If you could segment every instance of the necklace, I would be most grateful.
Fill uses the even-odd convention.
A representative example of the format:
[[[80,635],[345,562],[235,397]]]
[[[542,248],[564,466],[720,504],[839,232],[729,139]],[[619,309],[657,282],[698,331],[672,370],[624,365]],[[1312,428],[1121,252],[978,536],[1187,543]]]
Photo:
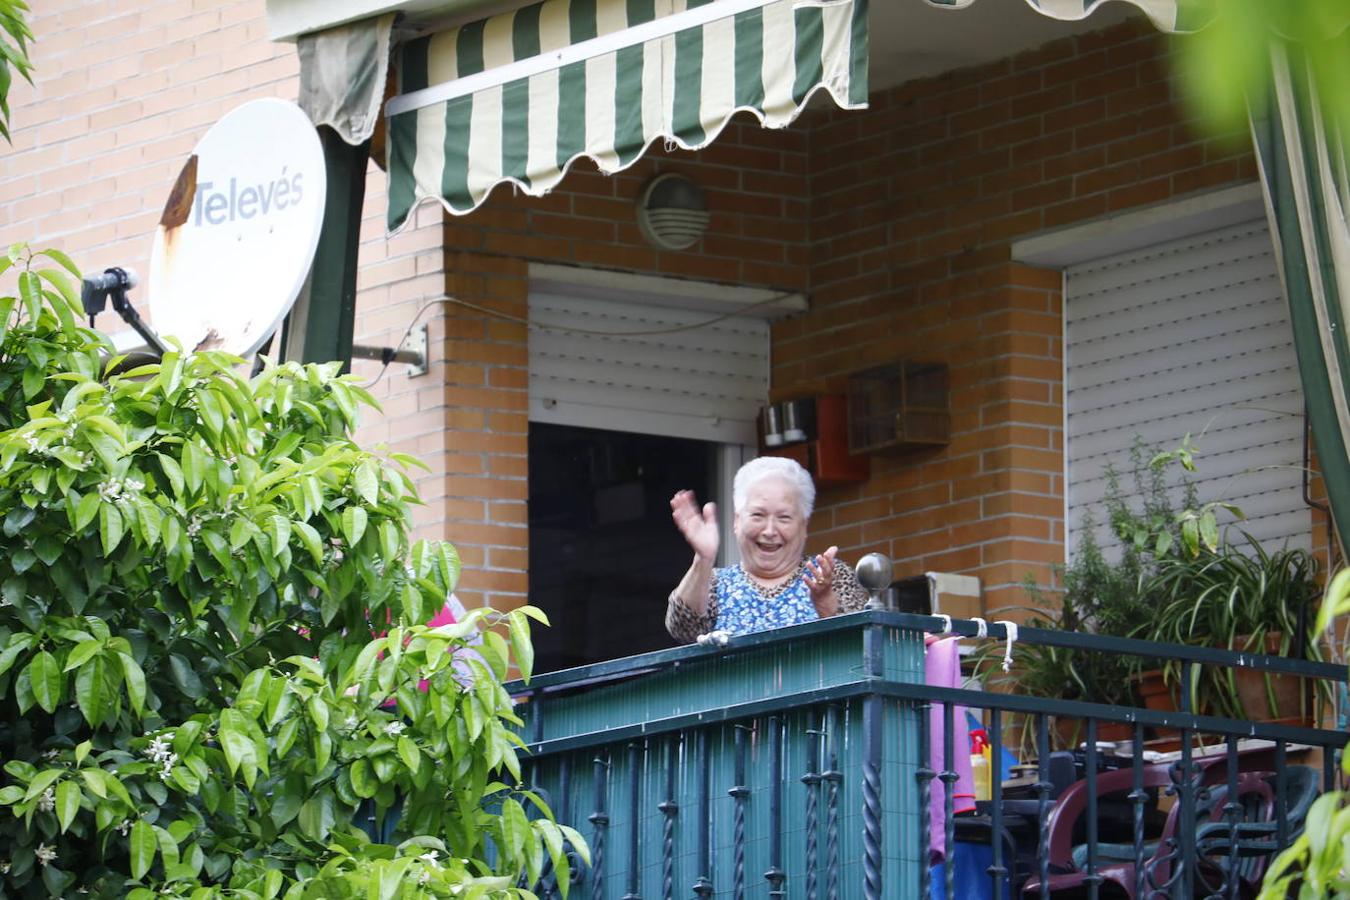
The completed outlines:
[[[793,580],[801,571],[800,563],[797,568],[785,575],[773,580],[764,579],[752,574],[742,566],[740,567],[747,577],[762,593],[769,593],[777,591]]]

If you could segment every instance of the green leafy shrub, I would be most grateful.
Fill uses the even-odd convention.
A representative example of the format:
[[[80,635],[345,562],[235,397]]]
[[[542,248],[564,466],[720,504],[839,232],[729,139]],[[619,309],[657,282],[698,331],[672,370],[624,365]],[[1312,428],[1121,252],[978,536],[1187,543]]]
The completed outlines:
[[[1318,798],[1309,809],[1305,827],[1288,848],[1277,856],[1266,873],[1258,900],[1284,900],[1291,897],[1300,900],[1345,900],[1350,897],[1350,795],[1342,791],[1330,791]],[[1350,614],[1350,570],[1342,569],[1329,581],[1319,613],[1315,629],[1318,634],[1325,634],[1334,627],[1336,620]],[[1342,772],[1350,776],[1350,756],[1343,755],[1341,761]]]
[[[17,268],[19,295],[0,298],[0,786],[0,896],[320,898],[531,895],[516,885],[535,882],[549,859],[565,888],[569,844],[585,859],[581,837],[554,822],[541,802],[519,786],[517,720],[502,685],[511,659],[529,677],[529,608],[498,617],[474,644],[483,610],[454,626],[426,628],[459,577],[459,561],[451,545],[409,540],[412,480],[350,440],[359,406],[374,401],[336,366],[271,365],[251,381],[238,374],[238,360],[212,353],[168,353],[161,363],[105,378],[109,346],[79,323],[74,267],[64,256],[14,247],[0,269]],[[359,808],[371,812],[394,837],[377,844],[353,823]]]

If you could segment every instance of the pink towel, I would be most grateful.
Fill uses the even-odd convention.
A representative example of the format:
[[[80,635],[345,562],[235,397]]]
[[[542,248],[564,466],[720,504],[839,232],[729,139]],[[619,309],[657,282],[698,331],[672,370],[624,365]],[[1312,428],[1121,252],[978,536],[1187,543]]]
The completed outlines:
[[[959,653],[959,637],[944,638],[931,635],[926,638],[925,683],[936,687],[957,688],[962,687]],[[960,812],[975,808],[974,789],[970,760],[970,747],[965,707],[956,707],[954,711],[953,750],[953,767],[958,776],[954,789],[953,811]],[[944,783],[935,777],[930,786],[930,853],[933,863],[946,858],[944,799]],[[942,705],[933,703],[929,715],[930,753],[929,766],[936,774],[944,770],[944,718]]]
[[[433,628],[456,623],[465,614],[466,610],[454,594],[451,594],[442,610],[425,624]]]

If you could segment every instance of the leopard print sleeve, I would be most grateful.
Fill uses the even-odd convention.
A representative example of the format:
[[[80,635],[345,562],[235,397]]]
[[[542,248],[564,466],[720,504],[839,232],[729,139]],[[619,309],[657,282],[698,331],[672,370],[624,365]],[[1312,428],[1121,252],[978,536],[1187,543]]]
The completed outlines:
[[[682,644],[693,643],[699,635],[707,633],[713,630],[717,619],[718,607],[716,596],[716,577],[710,584],[709,595],[705,612],[701,615],[693,610],[674,593],[669,596],[665,620],[667,630],[673,639]]]
[[[863,609],[869,598],[868,594],[857,581],[856,573],[850,565],[836,559],[833,587],[835,593],[839,601],[839,614],[855,612]]]

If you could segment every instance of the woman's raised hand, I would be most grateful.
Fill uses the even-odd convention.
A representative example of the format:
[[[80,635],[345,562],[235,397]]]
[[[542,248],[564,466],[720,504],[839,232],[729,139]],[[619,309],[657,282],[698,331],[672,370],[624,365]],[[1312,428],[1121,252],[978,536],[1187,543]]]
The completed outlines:
[[[715,503],[706,503],[700,512],[694,493],[685,489],[676,493],[670,502],[674,522],[696,555],[710,562],[715,560],[719,548],[720,536],[717,521]]]

